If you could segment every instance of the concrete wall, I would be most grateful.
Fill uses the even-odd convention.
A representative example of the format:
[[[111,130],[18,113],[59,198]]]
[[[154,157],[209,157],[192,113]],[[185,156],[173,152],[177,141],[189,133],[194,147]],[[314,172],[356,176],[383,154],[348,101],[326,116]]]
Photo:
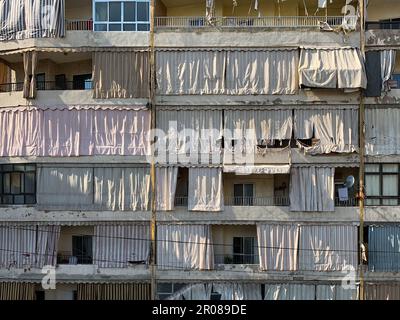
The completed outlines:
[[[78,0],[70,1],[67,0],[65,4],[65,18],[68,20],[87,20],[92,18],[92,1],[94,0],[84,0],[76,1]]]
[[[93,235],[94,233],[94,227],[88,226],[74,226],[68,227],[66,226],[61,228],[60,237],[58,245],[58,251],[61,252],[72,253],[72,236],[77,235]]]
[[[400,18],[400,2],[396,0],[372,0],[374,1],[370,1],[370,3],[368,7],[368,21],[376,21],[393,18]]]
[[[212,225],[212,237],[214,245],[214,255],[219,261],[223,261],[223,256],[232,256],[233,252],[233,237],[255,237],[257,240],[257,230],[255,225],[240,225],[234,226]]]

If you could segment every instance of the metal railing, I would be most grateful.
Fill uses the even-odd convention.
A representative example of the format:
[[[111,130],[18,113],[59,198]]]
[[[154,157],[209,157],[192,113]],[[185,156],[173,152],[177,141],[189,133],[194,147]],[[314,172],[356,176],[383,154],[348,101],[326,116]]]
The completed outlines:
[[[186,196],[176,196],[175,199],[175,206],[178,207],[188,206],[188,197]]]
[[[342,201],[338,198],[335,198],[335,206],[338,207],[358,207],[359,205],[359,199],[355,198],[349,198],[348,200]]]
[[[59,265],[68,264],[66,265],[86,264],[92,264],[93,260],[92,256],[86,255],[74,255],[70,252],[59,252],[57,255],[57,264]]]
[[[228,206],[289,206],[289,197],[279,197],[275,196],[277,197],[235,197],[225,198],[224,200],[224,204]]]
[[[400,29],[400,21],[390,21],[388,22],[366,22],[366,29],[369,30],[395,30]]]
[[[64,81],[60,82],[54,81],[37,81],[36,86],[37,90],[42,90],[46,91],[53,90],[92,90],[92,81]],[[18,82],[16,83],[10,83],[0,84],[0,92],[8,92],[23,91],[23,82]]]
[[[92,31],[93,29],[93,21],[91,20],[66,20],[65,25],[67,31]]]
[[[214,260],[215,264],[258,264],[259,262],[259,255],[257,254],[235,254],[237,253],[229,255],[223,254],[214,254]]]
[[[345,18],[342,16],[290,16],[278,17],[274,16],[262,17],[215,17],[209,22],[206,18],[201,16],[193,17],[155,17],[155,27],[159,29],[168,28],[187,28],[191,29],[215,27],[228,28],[305,28],[320,27],[321,23],[326,23],[333,27],[341,26],[346,18],[347,23],[355,24],[357,20],[357,16],[346,16]]]

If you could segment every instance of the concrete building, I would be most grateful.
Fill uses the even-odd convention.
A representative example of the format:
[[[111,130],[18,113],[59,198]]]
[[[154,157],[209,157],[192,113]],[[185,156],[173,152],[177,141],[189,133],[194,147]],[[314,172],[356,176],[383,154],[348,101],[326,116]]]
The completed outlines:
[[[5,0],[0,7],[0,299],[151,299],[218,299],[229,300],[252,299],[281,300],[400,299],[400,245],[400,168],[399,123],[400,83],[400,4],[395,0],[366,1],[306,1],[154,0],[57,0],[33,1],[30,9],[21,1]],[[153,141],[150,129],[156,128],[166,134]]]

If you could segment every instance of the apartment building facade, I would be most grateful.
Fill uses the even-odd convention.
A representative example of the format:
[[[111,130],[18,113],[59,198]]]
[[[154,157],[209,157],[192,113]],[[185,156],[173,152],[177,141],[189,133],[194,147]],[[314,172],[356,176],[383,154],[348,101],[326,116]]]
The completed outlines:
[[[263,1],[119,0],[51,0],[27,2],[0,0],[0,299],[67,299],[90,300],[130,299],[218,299],[313,300],[400,299],[399,267],[399,183],[398,112],[400,81],[398,3],[392,0],[364,3],[360,1]]]

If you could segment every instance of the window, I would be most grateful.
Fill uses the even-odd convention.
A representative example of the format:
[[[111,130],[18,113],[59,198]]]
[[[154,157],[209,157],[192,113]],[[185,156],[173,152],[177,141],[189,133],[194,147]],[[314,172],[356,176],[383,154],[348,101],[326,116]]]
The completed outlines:
[[[186,284],[178,283],[158,283],[157,287],[158,299],[160,300],[164,300],[176,292],[180,290],[184,287],[186,286]]]
[[[366,205],[385,205],[389,206],[394,205],[398,205],[400,197],[399,190],[399,180],[400,176],[398,164],[367,164],[365,170],[366,203]]]
[[[26,164],[12,165],[6,164],[8,165],[0,165],[0,204],[15,204],[19,205],[26,204],[36,204],[36,166],[31,164]]]
[[[72,255],[77,258],[77,263],[80,264],[92,264],[92,236],[88,235],[83,235],[85,236],[72,236]]]
[[[74,75],[73,78],[73,89],[76,90],[88,90],[92,89],[92,75],[90,74],[84,74],[82,75]]]
[[[257,251],[255,247],[257,242],[255,237],[233,237],[233,264],[256,264],[258,259],[257,258],[256,251]]]
[[[254,199],[253,198],[253,191],[254,187],[253,184],[234,184],[234,205],[237,206],[253,206]]]
[[[119,1],[105,0],[94,0],[94,11],[93,16],[95,17],[94,22],[94,31],[149,31],[150,25],[149,0],[123,0]]]

